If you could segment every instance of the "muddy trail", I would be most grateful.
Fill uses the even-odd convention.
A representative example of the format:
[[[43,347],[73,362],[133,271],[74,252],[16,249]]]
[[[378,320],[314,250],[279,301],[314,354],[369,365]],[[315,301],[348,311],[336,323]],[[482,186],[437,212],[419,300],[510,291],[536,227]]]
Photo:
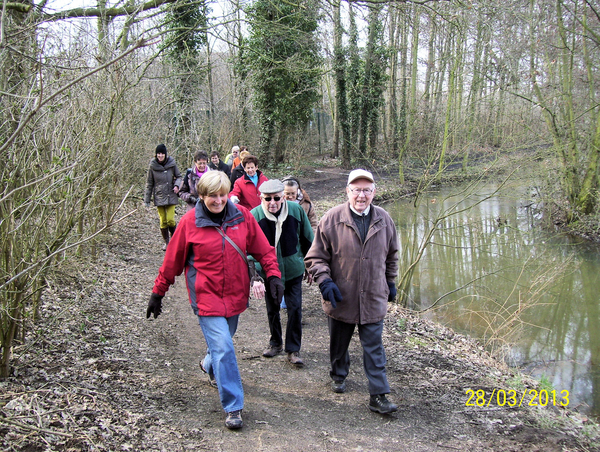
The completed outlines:
[[[217,391],[209,384],[198,363],[206,348],[199,325],[190,308],[184,278],[179,278],[163,300],[163,313],[156,319],[145,319],[146,304],[163,256],[155,209],[139,209],[99,244],[96,258],[82,258],[61,270],[62,277],[44,292],[41,325],[14,350],[15,375],[0,383],[0,446],[5,451],[311,451],[315,450],[336,451],[543,451],[598,450],[588,435],[592,427],[586,419],[562,407],[539,408],[499,406],[495,401],[485,406],[466,406],[468,389],[483,390],[490,396],[494,390],[514,388],[520,394],[537,383],[517,375],[489,356],[478,343],[447,328],[420,319],[392,305],[384,329],[391,400],[399,405],[399,412],[386,416],[368,410],[368,393],[358,335],[353,338],[350,351],[352,361],[346,394],[334,394],[329,385],[327,320],[321,308],[318,288],[303,284],[303,337],[301,354],[306,364],[301,370],[290,366],[284,353],[269,359],[261,356],[269,338],[265,301],[252,299],[249,308],[242,314],[234,341],[245,393],[244,428],[236,432],[226,429]],[[319,209],[339,200],[344,184],[344,174],[335,177],[319,174],[305,184]]]

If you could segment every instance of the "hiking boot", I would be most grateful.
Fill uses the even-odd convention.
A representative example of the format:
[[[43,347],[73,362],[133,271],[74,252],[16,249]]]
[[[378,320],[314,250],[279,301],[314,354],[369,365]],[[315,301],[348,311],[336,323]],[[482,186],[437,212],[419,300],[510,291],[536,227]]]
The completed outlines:
[[[398,411],[398,406],[389,401],[383,393],[379,395],[370,395],[369,409],[374,412],[377,412],[383,414],[387,414]]]
[[[243,421],[241,416],[242,412],[242,410],[236,410],[238,411],[233,411],[228,413],[225,421],[225,426],[230,429],[239,429],[243,427]]]
[[[287,358],[289,362],[293,365],[297,367],[301,367],[305,366],[303,361],[300,357],[298,352],[290,352],[292,353],[288,353]]]
[[[284,346],[281,345],[277,346],[271,346],[263,351],[262,356],[270,358],[275,356],[283,351],[283,347]]]
[[[209,385],[215,388],[218,388],[217,383],[213,375],[204,368],[202,358],[200,358],[199,365],[203,373],[207,374],[208,378]]]
[[[345,380],[337,381],[334,380],[332,383],[332,388],[333,392],[338,393],[345,393],[346,391],[346,385]]]

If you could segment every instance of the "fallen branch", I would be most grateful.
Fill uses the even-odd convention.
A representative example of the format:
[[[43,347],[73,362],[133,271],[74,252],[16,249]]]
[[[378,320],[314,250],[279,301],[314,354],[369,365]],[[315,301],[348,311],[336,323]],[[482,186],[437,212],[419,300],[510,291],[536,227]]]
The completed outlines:
[[[60,432],[48,429],[33,426],[15,421],[9,418],[4,418],[0,417],[0,422],[3,422],[7,424],[15,426],[19,428],[35,431],[37,432],[61,436],[71,438],[74,436],[68,433]]]

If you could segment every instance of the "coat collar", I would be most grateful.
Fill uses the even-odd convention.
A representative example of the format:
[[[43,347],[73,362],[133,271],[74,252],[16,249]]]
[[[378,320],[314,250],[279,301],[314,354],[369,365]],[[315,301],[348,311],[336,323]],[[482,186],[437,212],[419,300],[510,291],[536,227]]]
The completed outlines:
[[[156,159],[156,158],[152,159],[151,164],[153,170],[158,171],[162,171],[171,168],[175,166],[175,161],[172,156],[167,156],[166,161],[164,165],[160,164]]]
[[[236,205],[228,199],[226,207],[227,211],[222,226],[223,230],[240,223],[245,220],[241,211],[236,206]],[[200,202],[198,202],[195,207],[195,225],[200,228],[205,227],[218,227],[219,225],[213,222],[205,213]]]
[[[246,173],[244,170],[243,175],[244,181],[247,183],[253,183],[250,178]],[[260,182],[262,174],[263,173],[259,170],[257,170],[258,181]]]
[[[371,216],[371,223],[365,241],[378,231],[383,228],[384,223],[382,223],[383,216],[381,208],[370,204]],[[353,229],[358,235],[358,231],[352,217],[352,212],[349,201],[344,204],[344,208],[341,210],[340,221]]]

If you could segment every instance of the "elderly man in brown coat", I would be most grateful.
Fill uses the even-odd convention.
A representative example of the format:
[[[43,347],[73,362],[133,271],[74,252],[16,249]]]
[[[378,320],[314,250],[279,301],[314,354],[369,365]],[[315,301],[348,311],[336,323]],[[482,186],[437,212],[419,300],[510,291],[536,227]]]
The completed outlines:
[[[371,173],[360,168],[350,173],[346,190],[349,202],[333,208],[327,212],[319,222],[313,243],[305,258],[305,265],[319,285],[323,298],[323,308],[328,317],[332,387],[334,393],[346,392],[345,380],[349,373],[350,359],[348,349],[356,324],[363,350],[364,369],[369,383],[370,400],[369,410],[384,414],[396,412],[398,407],[385,397],[390,391],[386,373],[386,358],[382,341],[383,321],[387,311],[388,302],[396,297],[395,281],[398,271],[398,238],[394,222],[384,209],[371,205],[375,192],[374,178]]]

